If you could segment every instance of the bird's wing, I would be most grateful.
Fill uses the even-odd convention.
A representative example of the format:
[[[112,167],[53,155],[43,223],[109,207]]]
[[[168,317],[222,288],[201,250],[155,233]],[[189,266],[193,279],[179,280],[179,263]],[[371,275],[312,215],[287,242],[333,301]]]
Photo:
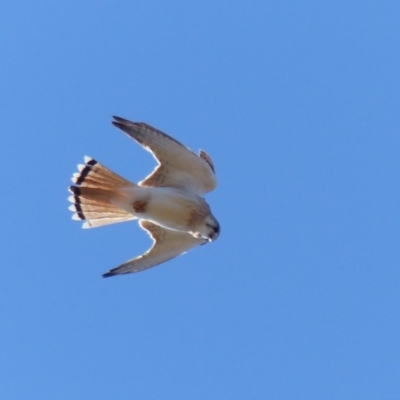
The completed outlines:
[[[191,150],[170,136],[144,123],[136,123],[114,116],[113,124],[134,139],[155,157],[159,164],[152,173],[139,183],[142,186],[176,187],[199,195],[212,191],[216,186],[216,179],[214,166],[209,155],[201,149],[198,155],[194,154]]]
[[[103,275],[103,277],[108,277],[121,274],[135,273],[153,267],[184,253],[197,245],[205,244],[208,240],[196,238],[190,234],[182,232],[166,229],[147,220],[140,220],[139,223],[141,227],[147,231],[154,241],[153,246],[144,254],[128,261],[116,268],[112,269]]]

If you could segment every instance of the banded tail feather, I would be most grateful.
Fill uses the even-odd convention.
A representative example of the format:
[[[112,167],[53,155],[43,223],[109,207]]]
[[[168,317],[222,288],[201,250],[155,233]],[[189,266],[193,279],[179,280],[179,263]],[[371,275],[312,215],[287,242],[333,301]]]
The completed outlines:
[[[136,217],[116,206],[113,200],[121,196],[121,189],[131,187],[135,185],[102,165],[95,160],[89,157],[85,157],[85,165],[78,165],[78,172],[73,174],[72,181],[78,186],[70,186],[69,191],[73,194],[67,199],[73,203],[69,208],[74,213],[72,219],[85,221],[82,227],[85,228],[99,227],[104,225],[136,219]]]

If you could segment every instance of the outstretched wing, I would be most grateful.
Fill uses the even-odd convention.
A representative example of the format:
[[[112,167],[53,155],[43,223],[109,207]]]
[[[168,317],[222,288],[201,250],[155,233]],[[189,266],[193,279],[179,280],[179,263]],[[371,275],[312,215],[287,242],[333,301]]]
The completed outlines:
[[[194,154],[191,150],[170,136],[144,123],[136,123],[114,116],[115,121],[111,123],[122,130],[146,149],[151,152],[159,164],[152,173],[139,183],[142,186],[148,186],[173,187],[182,189],[200,195],[212,191],[216,186],[216,178],[213,164],[208,154],[202,150],[199,151],[199,155]]]
[[[146,220],[140,220],[139,223],[141,227],[147,231],[154,241],[153,246],[144,254],[128,261],[118,267],[111,270],[103,275],[103,277],[108,277],[121,274],[135,273],[153,267],[184,253],[194,247],[206,243],[207,239],[199,239],[187,233],[166,229]]]

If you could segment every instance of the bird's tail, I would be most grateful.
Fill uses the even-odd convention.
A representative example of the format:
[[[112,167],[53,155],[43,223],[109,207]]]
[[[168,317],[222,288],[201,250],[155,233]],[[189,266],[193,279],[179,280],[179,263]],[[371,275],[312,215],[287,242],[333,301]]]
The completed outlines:
[[[119,200],[123,200],[124,194],[124,190],[137,186],[102,165],[90,157],[85,157],[85,165],[78,165],[78,172],[73,175],[72,180],[77,186],[69,186],[69,191],[74,194],[67,199],[73,203],[69,208],[74,214],[72,218],[75,220],[85,220],[82,228],[90,228],[135,219],[135,216],[123,210],[116,205]]]

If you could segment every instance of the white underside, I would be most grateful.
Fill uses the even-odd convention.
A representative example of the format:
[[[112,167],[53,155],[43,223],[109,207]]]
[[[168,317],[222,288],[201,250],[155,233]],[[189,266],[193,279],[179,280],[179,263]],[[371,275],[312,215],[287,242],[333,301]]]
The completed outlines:
[[[204,210],[210,210],[204,199],[198,196],[175,188],[145,187],[136,186],[127,190],[123,200],[115,200],[115,205],[132,214],[137,218],[151,221],[166,228],[186,232],[196,232],[198,227],[190,224],[191,216],[194,213],[204,214]],[[145,212],[135,212],[133,205],[137,200],[146,204]]]

